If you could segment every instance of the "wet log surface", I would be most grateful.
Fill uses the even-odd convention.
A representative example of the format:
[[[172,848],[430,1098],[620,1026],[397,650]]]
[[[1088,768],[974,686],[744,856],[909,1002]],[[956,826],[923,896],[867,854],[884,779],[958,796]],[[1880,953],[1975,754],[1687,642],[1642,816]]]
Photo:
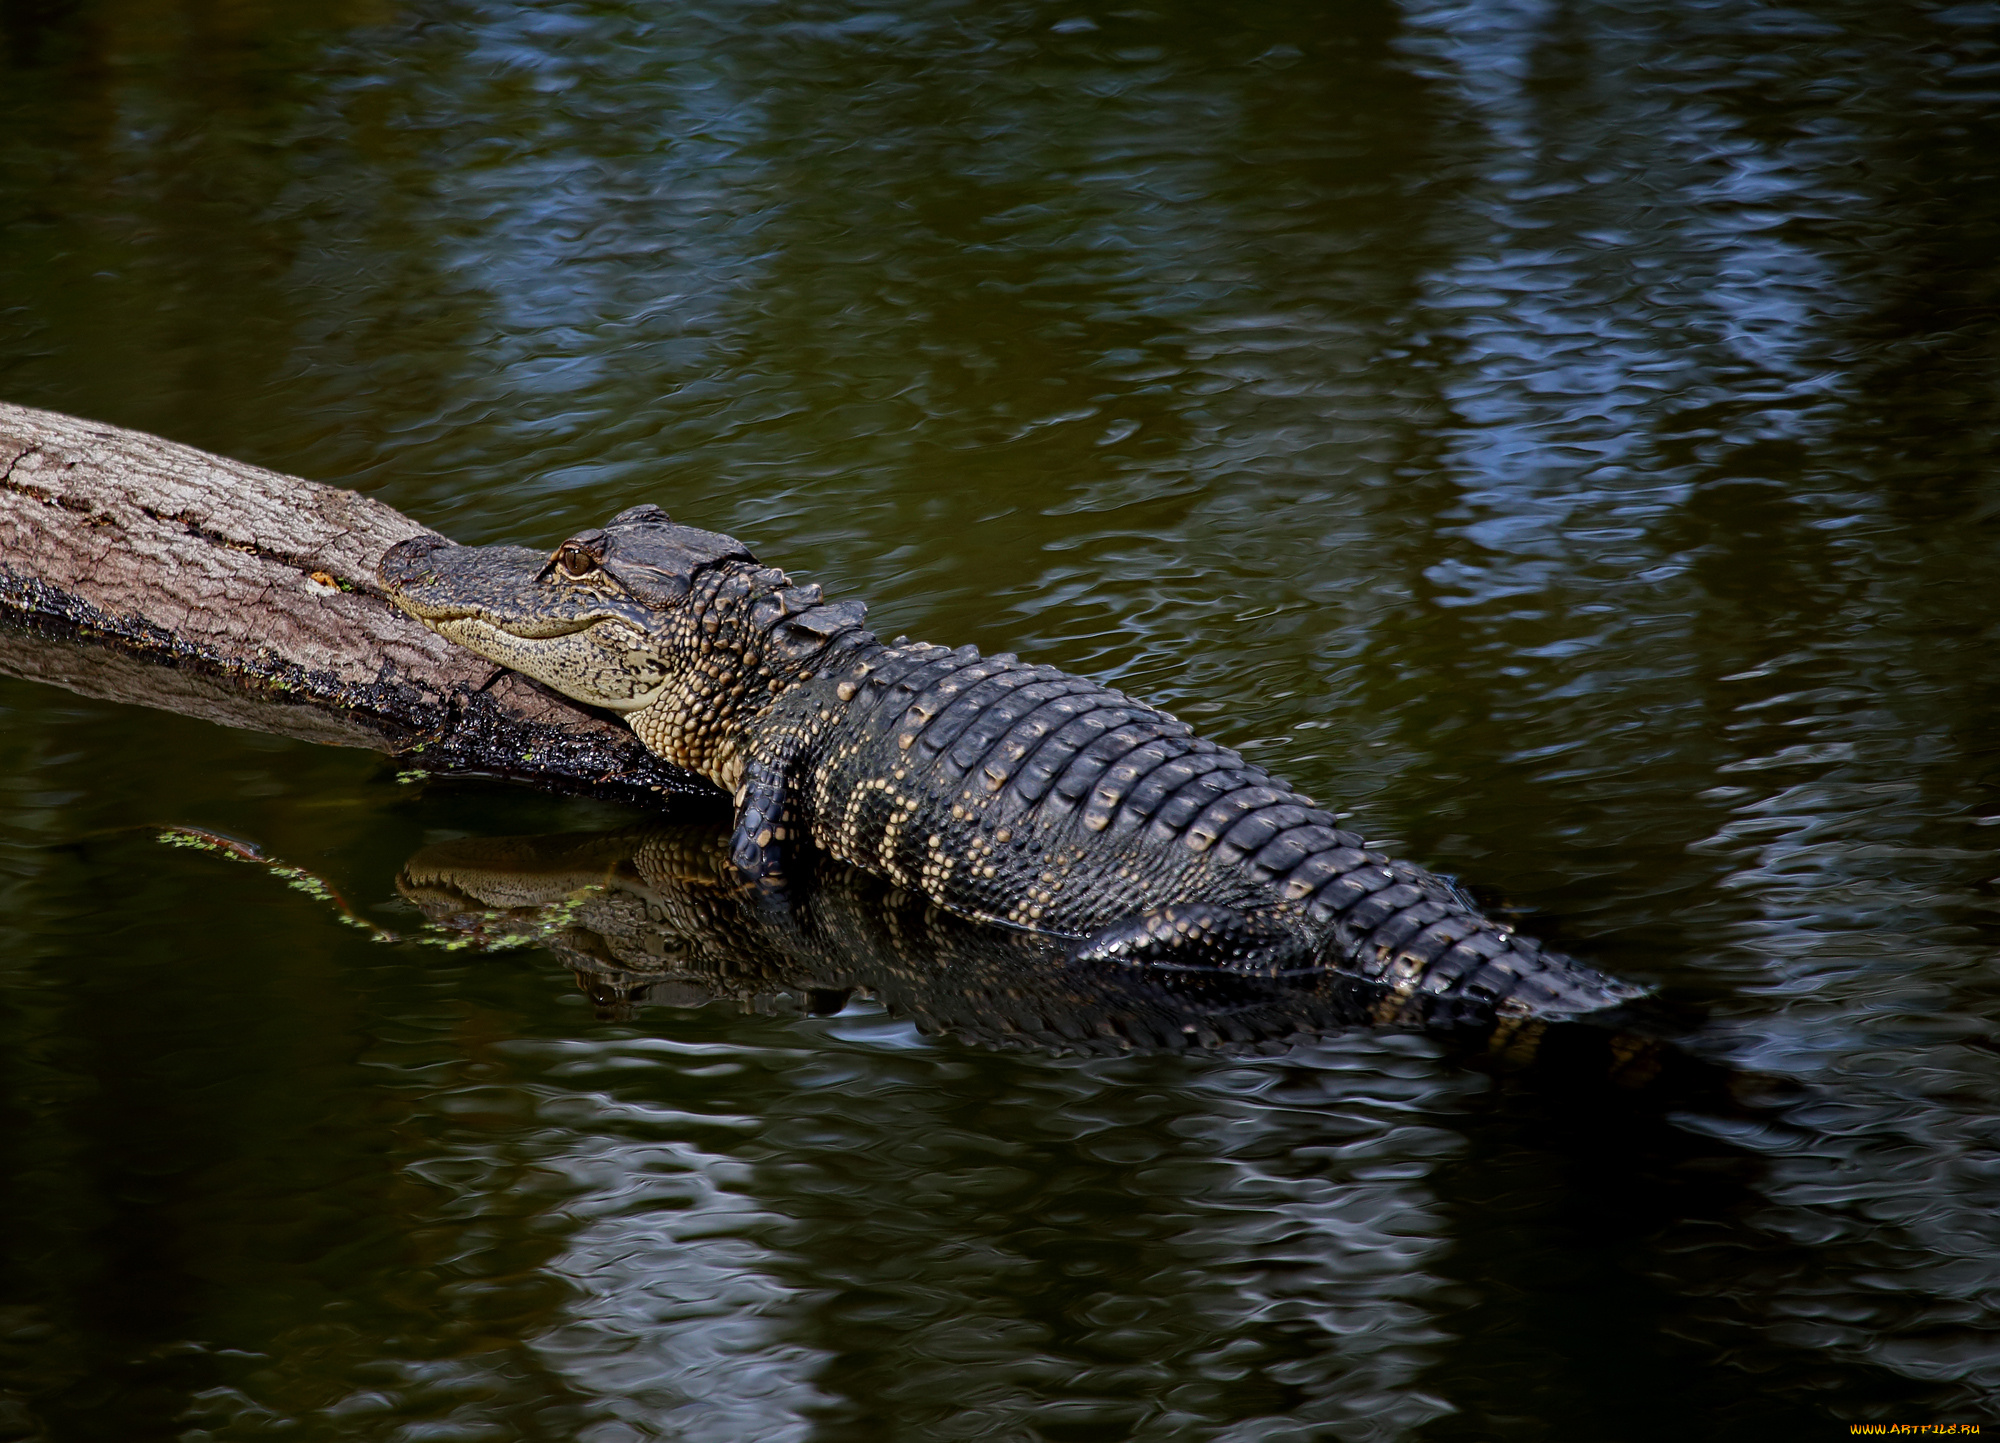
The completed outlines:
[[[373,748],[427,772],[489,775],[628,802],[714,796],[708,784],[654,759],[616,718],[584,708],[454,647],[390,605],[376,577],[377,560],[392,543],[430,531],[392,508],[356,493],[213,456],[157,437],[0,402],[0,671],[99,698],[154,707],[314,742]]]

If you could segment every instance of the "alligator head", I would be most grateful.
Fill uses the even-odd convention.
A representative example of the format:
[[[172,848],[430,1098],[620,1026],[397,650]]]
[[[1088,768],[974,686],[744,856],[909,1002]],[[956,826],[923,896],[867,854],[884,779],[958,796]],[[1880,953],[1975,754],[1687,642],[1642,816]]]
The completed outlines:
[[[784,685],[834,638],[859,626],[865,609],[861,603],[824,604],[818,586],[795,586],[784,572],[760,566],[745,545],[730,537],[677,524],[658,506],[643,505],[623,511],[604,526],[574,534],[549,554],[514,546],[460,546],[433,535],[406,540],[386,552],[379,569],[389,596],[398,606],[456,644],[527,675],[580,702],[625,713],[650,747],[668,759],[731,786],[729,734],[746,697]]]
[[[755,564],[755,558],[732,538],[673,524],[657,506],[624,511],[606,527],[580,532],[549,554],[514,546],[458,546],[440,537],[423,536],[400,543],[385,554],[379,571],[391,597],[401,608],[456,644],[531,676],[579,701],[624,712],[647,706],[667,677],[668,663],[657,642],[666,629],[663,613],[685,597],[696,572],[725,561]]]

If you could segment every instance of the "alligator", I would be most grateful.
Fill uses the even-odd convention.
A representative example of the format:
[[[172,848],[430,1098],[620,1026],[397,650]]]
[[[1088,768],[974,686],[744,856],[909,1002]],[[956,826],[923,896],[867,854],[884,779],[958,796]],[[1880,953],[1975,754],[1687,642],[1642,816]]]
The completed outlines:
[[[379,573],[393,602],[447,639],[580,702],[619,713],[651,753],[713,782],[734,800],[731,861],[746,883],[781,898],[787,855],[802,843],[886,879],[966,918],[1053,937],[1077,963],[1277,976],[1330,969],[1379,985],[1390,1006],[1411,1005],[1428,1020],[1578,1016],[1628,1003],[1643,990],[1591,969],[1484,915],[1451,880],[1372,848],[1309,798],[1171,715],[1101,684],[1007,654],[876,638],[859,601],[834,601],[760,561],[737,539],[679,524],[658,506],[640,505],[545,552],[514,546],[460,546],[433,535],[403,541],[384,554]]]

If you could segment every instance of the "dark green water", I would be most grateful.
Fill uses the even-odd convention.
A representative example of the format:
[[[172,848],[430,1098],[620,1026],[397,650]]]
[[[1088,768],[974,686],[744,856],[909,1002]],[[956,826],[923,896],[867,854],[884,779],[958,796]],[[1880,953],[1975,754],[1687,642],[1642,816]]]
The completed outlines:
[[[883,631],[1014,651],[1093,673],[1182,713],[1597,964],[1709,1009],[1699,1050],[1796,1086],[1795,1100],[1749,1119],[1629,1106],[1467,1072],[1412,1035],[1341,1032],[1277,1057],[1064,1058],[935,1042],[863,1001],[823,1020],[665,1006],[604,1018],[549,955],[382,947],[271,877],[124,829],[185,822],[253,838],[397,926],[396,870],[426,842],[621,824],[608,809],[475,784],[402,787],[384,762],[0,682],[0,1439],[737,1440],[1765,1440],[1846,1436],[1849,1421],[1996,1421],[2000,1351],[2000,6],[1869,0],[1249,5],[597,3],[6,0],[0,94],[0,392],[372,493],[463,540],[543,543],[646,499],[874,607]]]

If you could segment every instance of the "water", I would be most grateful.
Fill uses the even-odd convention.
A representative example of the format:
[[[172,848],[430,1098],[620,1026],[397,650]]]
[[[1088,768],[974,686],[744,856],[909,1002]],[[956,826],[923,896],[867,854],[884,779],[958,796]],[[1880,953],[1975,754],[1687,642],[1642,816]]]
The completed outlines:
[[[749,540],[766,559],[873,604],[884,632],[1014,651],[1100,676],[1179,712],[1568,949],[1708,1013],[1692,1047],[1779,1090],[1752,1111],[1666,1106],[1466,1070],[1424,1037],[1341,1030],[1275,1055],[1005,1053],[931,1036],[862,998],[838,1014],[592,1003],[551,954],[386,946],[268,874],[151,840],[160,823],[220,827],[331,880],[364,917],[405,930],[404,859],[450,838],[616,828],[629,815],[490,786],[400,786],[384,762],[0,682],[0,1437],[55,1440],[1592,1440],[1830,1438],[1854,1421],[1982,1421],[2000,1398],[2000,412],[1996,412],[2000,6],[1815,3],[1184,5],[272,3],[22,0],[0,9],[0,390],[10,399],[96,417],[374,494],[463,540],[546,543],[642,499]]]

